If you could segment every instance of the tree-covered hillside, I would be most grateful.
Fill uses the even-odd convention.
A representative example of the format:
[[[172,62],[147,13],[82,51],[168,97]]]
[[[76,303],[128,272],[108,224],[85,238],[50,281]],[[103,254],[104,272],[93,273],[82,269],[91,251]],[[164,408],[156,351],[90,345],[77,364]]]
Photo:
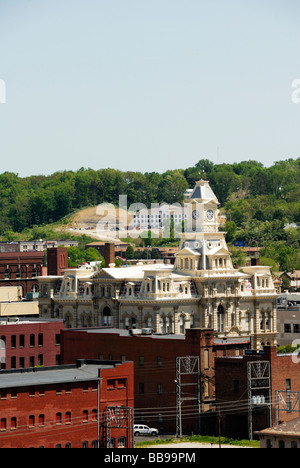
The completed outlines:
[[[150,207],[151,203],[171,203],[183,201],[185,189],[194,187],[195,180],[208,179],[227,217],[228,241],[242,240],[251,245],[260,245],[268,249],[263,253],[268,257],[274,255],[273,242],[277,244],[276,259],[287,256],[293,260],[285,265],[281,262],[282,266],[299,268],[299,228],[284,229],[287,223],[300,223],[300,158],[277,162],[268,168],[256,161],[247,161],[231,164],[215,164],[205,158],[192,167],[158,173],[123,172],[116,169],[81,169],[75,172],[71,171],[57,172],[49,176],[37,175],[21,179],[17,174],[7,172],[0,175],[0,205],[1,209],[0,228],[0,235],[4,236],[7,231],[21,232],[28,228],[54,222],[71,213],[84,207],[107,202],[118,204],[120,195],[126,194],[128,198],[128,206],[133,203],[140,202]]]

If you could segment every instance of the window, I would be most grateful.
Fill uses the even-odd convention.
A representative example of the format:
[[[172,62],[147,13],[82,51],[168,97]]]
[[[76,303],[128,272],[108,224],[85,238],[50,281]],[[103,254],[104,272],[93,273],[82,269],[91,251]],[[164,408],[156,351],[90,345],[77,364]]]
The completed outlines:
[[[11,338],[11,348],[16,348],[16,335],[12,335]]]
[[[115,381],[114,379],[111,379],[107,380],[107,389],[109,390],[113,390],[115,387]]]
[[[265,329],[265,325],[264,322],[265,320],[265,316],[264,312],[261,312],[260,315],[260,330],[264,330]]]
[[[43,333],[39,333],[38,336],[38,346],[43,346]]]
[[[251,316],[250,312],[246,312],[246,331],[250,332],[251,330]]]
[[[239,392],[239,380],[234,380],[233,382],[234,392]]]
[[[268,448],[272,448],[273,444],[273,441],[271,439],[267,439],[266,442],[267,449]]]
[[[207,370],[209,369],[209,351],[210,350],[206,349],[204,351],[204,369]]]
[[[97,409],[93,409],[92,412],[92,419],[93,421],[97,421],[97,413],[98,415]]]
[[[16,356],[12,356],[11,359],[11,369],[15,369],[16,367]]]
[[[144,383],[139,383],[139,394],[144,394]]]
[[[184,334],[185,332],[185,319],[183,315],[181,315],[180,318],[180,334]]]
[[[24,348],[25,342],[25,337],[22,333],[19,337],[19,346],[20,348]]]
[[[191,315],[190,320],[190,328],[194,328],[194,315]]]
[[[162,388],[162,384],[157,384],[157,394],[161,395],[163,392]]]
[[[66,413],[65,417],[66,421],[66,424],[71,424],[71,412],[69,411],[67,412]]]
[[[30,347],[34,347],[35,345],[35,336],[36,335],[32,334],[30,336]]]
[[[286,388],[287,392],[289,390],[291,390],[291,379],[289,378],[287,379],[286,380]]]
[[[162,358],[161,357],[157,357],[157,367],[162,367]]]
[[[144,356],[139,356],[139,364],[140,366],[144,366]]]
[[[118,448],[125,448],[126,446],[126,439],[125,437],[121,437],[119,438],[118,439]]]
[[[39,417],[39,426],[44,426],[45,419],[44,414],[40,414]]]
[[[300,324],[294,324],[294,333],[300,333]]]
[[[56,334],[55,339],[55,343],[56,345],[60,345],[60,334]]]
[[[0,430],[2,431],[6,431],[6,425],[7,427],[6,418],[1,418]]]
[[[112,321],[111,312],[109,307],[105,307],[103,311],[103,326],[110,326],[112,325]]]
[[[11,420],[11,430],[15,430],[17,427],[17,421],[16,417],[12,417]]]
[[[56,425],[61,425],[62,423],[62,413],[58,412],[57,414],[56,412]]]
[[[83,422],[86,423],[88,422],[88,410],[83,410]]]
[[[218,307],[217,320],[218,318],[218,332],[224,332],[224,307],[220,304]]]
[[[289,323],[284,323],[284,333],[291,333],[291,324]]]
[[[34,427],[35,423],[35,419],[34,415],[30,415],[29,418],[29,427]]]
[[[126,388],[126,380],[124,379],[118,379],[118,388]]]

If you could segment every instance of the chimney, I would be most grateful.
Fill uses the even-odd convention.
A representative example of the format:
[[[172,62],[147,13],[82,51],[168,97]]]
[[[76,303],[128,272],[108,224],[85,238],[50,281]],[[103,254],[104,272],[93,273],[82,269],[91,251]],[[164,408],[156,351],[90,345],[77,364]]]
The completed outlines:
[[[113,243],[105,243],[105,267],[108,268],[110,267],[110,264],[114,264],[115,262],[115,244]]]
[[[48,275],[60,276],[63,275],[63,270],[67,268],[68,268],[68,249],[64,247],[60,247],[56,248],[48,248],[47,251],[47,259]]]

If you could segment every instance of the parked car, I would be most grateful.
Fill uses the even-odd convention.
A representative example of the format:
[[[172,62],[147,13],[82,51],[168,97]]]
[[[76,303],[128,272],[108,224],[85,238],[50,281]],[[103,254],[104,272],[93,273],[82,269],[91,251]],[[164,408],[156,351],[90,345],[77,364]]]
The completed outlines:
[[[134,425],[134,434],[135,436],[144,435],[149,435],[154,436],[158,435],[159,431],[155,428],[151,428],[145,425]]]

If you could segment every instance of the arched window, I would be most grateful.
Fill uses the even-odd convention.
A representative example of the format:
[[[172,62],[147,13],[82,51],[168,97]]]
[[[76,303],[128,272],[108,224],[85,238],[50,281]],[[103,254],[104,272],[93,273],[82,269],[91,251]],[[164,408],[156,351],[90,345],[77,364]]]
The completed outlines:
[[[108,306],[106,306],[103,311],[103,326],[111,326],[112,324],[111,310],[110,309]]]
[[[218,332],[224,332],[224,309],[223,305],[220,304],[218,307],[218,312],[217,316],[218,320]]]
[[[263,311],[261,312],[260,313],[260,330],[264,330],[265,328],[265,315]]]
[[[184,334],[185,332],[185,318],[182,314],[180,317],[180,334]]]

